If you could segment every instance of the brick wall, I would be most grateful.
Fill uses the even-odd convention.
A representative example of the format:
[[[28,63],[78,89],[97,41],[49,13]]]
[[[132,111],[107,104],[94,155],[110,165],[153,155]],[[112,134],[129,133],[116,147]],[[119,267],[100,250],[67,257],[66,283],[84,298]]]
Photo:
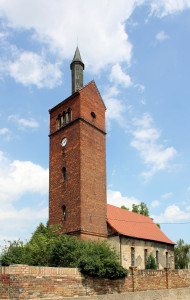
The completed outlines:
[[[126,278],[117,280],[99,279],[95,278],[85,277],[76,269],[66,268],[32,267],[26,265],[12,265],[8,267],[0,267],[0,299],[13,299],[24,298],[22,299],[42,298],[69,297],[106,294],[123,293],[136,291],[157,290],[188,287],[190,286],[190,270],[168,270],[170,269],[162,270],[142,270],[130,269],[129,274]]]

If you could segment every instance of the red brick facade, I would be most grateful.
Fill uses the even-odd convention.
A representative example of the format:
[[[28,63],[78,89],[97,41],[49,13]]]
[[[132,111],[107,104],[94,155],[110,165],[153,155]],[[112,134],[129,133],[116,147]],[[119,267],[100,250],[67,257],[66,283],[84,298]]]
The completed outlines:
[[[92,81],[68,98],[50,110],[50,163],[49,167],[50,171],[49,200],[49,219],[50,225],[60,224],[62,232],[76,235],[84,239],[100,237],[106,237],[107,233],[106,218],[107,214],[106,199],[106,160],[105,137],[105,107],[94,81]],[[72,120],[58,130],[56,126],[58,116],[63,114],[64,111],[68,111],[68,109],[72,109]],[[66,137],[68,142],[65,147],[61,147],[61,140]],[[64,180],[63,171],[64,167],[66,171],[66,180]],[[65,205],[66,218],[64,218],[63,209]]]

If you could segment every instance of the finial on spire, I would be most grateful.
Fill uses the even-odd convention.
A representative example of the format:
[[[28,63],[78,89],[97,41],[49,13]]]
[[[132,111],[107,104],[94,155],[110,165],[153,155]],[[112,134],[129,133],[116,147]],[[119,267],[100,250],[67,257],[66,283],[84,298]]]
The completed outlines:
[[[72,61],[70,65],[71,72],[72,78],[72,94],[76,92],[77,90],[83,86],[83,73],[84,67],[85,67],[83,62],[82,61],[79,50],[78,46],[78,44]]]

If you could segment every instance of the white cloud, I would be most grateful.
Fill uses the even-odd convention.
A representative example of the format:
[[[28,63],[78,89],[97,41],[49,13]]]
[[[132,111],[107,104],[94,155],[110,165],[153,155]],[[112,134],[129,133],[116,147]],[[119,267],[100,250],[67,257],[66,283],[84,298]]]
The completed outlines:
[[[168,192],[166,193],[161,195],[162,198],[167,199],[173,196],[173,193],[172,192]]]
[[[125,123],[125,121],[122,115],[125,112],[126,108],[123,102],[118,97],[119,92],[117,88],[114,86],[106,89],[106,93],[103,96],[104,101],[107,108],[106,113],[106,119],[108,127],[109,129],[110,125],[110,121],[113,120],[117,121],[121,126]]]
[[[129,75],[124,73],[119,64],[115,64],[112,68],[110,76],[110,81],[117,85],[118,84],[122,85],[126,87],[128,87],[132,85],[132,83],[131,79]]]
[[[125,22],[132,14],[136,6],[142,4],[143,0],[130,0],[126,2],[125,0],[111,1],[103,0],[91,1],[87,0],[79,1],[73,0],[69,1],[63,0],[56,0],[53,6],[51,0],[35,0],[29,1],[15,0],[0,1],[0,13],[8,18],[8,26],[14,29],[33,30],[33,38],[42,43],[46,43],[50,51],[60,57],[70,59],[74,52],[76,45],[78,35],[79,45],[82,56],[84,56],[86,65],[95,71],[100,69],[109,64],[115,64],[123,61],[130,63],[132,52],[132,46],[128,39],[128,35],[125,31]]]
[[[48,208],[47,206],[39,208],[39,207],[34,208],[27,205],[27,207],[22,207],[24,208],[17,209],[10,203],[9,203],[3,202],[5,203],[1,203],[0,218],[0,253],[1,251],[1,245],[3,245],[6,243],[3,241],[14,240],[18,240],[22,235],[22,239],[23,241],[23,237],[29,239],[30,236],[32,232],[40,222],[44,222],[45,224],[48,219]]]
[[[169,14],[175,14],[184,10],[190,8],[190,0],[158,0],[153,0],[151,3],[151,14],[155,14],[158,17],[163,17],[168,15]]]
[[[58,63],[54,64],[47,62],[47,61],[43,54],[39,55],[35,53],[26,51],[19,54],[19,55],[15,60],[6,62],[6,71],[8,75],[14,78],[16,82],[23,84],[24,86],[28,86],[35,85],[39,88],[43,88],[44,87],[48,88],[52,88],[62,83],[61,78],[62,75]]]
[[[162,144],[158,143],[158,139],[159,139],[161,134],[160,131],[152,126],[153,121],[150,115],[148,113],[144,114],[142,119],[134,119],[132,124],[136,127],[132,132],[133,138],[131,142],[131,146],[135,148],[139,151],[141,157],[149,169],[147,172],[143,172],[142,174],[145,178],[146,182],[149,179],[158,171],[167,169],[169,166],[169,162],[177,153],[174,147],[170,147],[166,148]]]
[[[189,206],[187,207],[185,208],[190,211],[190,206]]]
[[[0,135],[1,135],[5,134],[9,132],[8,128],[3,128],[1,129],[0,130]]]
[[[156,41],[157,39],[160,43],[161,42],[169,38],[167,34],[166,36],[166,33],[164,31],[160,31],[160,32],[156,34]]]
[[[12,162],[8,160],[4,154],[0,150],[0,202],[4,201],[8,202],[17,200],[23,195],[27,193],[39,193],[43,195],[48,193],[48,183],[49,173],[48,169],[45,169],[38,165],[30,161],[22,161],[16,160]]]
[[[20,118],[16,115],[10,115],[8,118],[8,120],[14,120],[18,124],[20,128],[30,127],[31,128],[36,128],[40,125],[32,118],[27,119],[21,118]]]
[[[186,212],[181,210],[178,206],[174,204],[175,205],[168,206],[164,212],[159,216],[150,216],[153,217],[155,222],[161,223],[165,223],[170,222],[168,223],[178,222],[184,220],[186,220],[190,219],[190,212]]]
[[[131,211],[132,207],[132,204],[140,204],[140,201],[134,197],[132,197],[122,196],[121,192],[120,191],[116,191],[108,190],[107,193],[107,203],[115,206],[120,207],[123,205],[130,209]]]
[[[151,206],[154,208],[160,206],[160,202],[157,200],[153,200],[155,201],[151,202]]]
[[[30,120],[25,119],[21,118],[23,119],[19,119],[18,121],[21,126],[25,127],[29,127],[34,128],[38,127],[38,123],[32,118],[28,119]]]

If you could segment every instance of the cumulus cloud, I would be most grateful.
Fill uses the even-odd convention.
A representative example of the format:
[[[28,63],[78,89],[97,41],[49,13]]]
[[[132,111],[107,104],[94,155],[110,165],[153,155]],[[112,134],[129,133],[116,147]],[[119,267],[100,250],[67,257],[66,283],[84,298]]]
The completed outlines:
[[[55,63],[55,64],[48,62],[43,54],[40,55],[33,52],[25,51],[20,53],[15,59],[4,62],[4,67],[3,69],[7,75],[11,76],[15,81],[24,85],[25,86],[29,86],[34,85],[40,88],[46,87],[47,88],[52,88],[62,83],[61,78],[62,74],[59,68],[60,67],[59,63]],[[2,67],[1,70],[2,73]]]
[[[8,120],[12,120],[16,122],[19,126],[22,129],[26,127],[33,128],[37,128],[39,125],[35,119],[31,118],[27,119],[23,118],[19,118],[19,116],[17,115],[10,115],[8,118]]]
[[[5,245],[5,241],[12,240],[18,240],[21,236],[27,238],[28,239],[33,230],[34,230],[39,223],[40,222],[44,222],[45,224],[48,219],[48,208],[47,206],[39,208],[39,207],[34,208],[29,206],[18,209],[16,208],[10,203],[3,202],[2,204],[1,202],[0,219],[0,253],[1,251],[1,245]]]
[[[8,131],[8,128],[4,128],[0,129],[0,135],[2,135],[8,133],[9,129]]]
[[[156,40],[160,42],[161,42],[169,38],[167,34],[163,31],[160,31],[160,32],[156,34]]]
[[[133,197],[122,196],[121,192],[119,191],[108,190],[107,193],[107,203],[115,206],[120,207],[123,205],[130,209],[131,211],[132,207],[132,204],[140,204],[140,202],[137,198]]]
[[[120,65],[119,64],[115,64],[112,68],[110,76],[110,81],[117,85],[118,84],[122,85],[123,86],[128,87],[132,85],[132,83],[131,79],[129,75],[124,73]]]
[[[30,161],[22,161],[16,160],[12,161],[8,160],[2,151],[0,151],[0,202],[11,202],[19,199],[23,195],[27,193],[39,193],[43,195],[48,193],[48,183],[49,173],[48,169],[45,169],[38,165]]]
[[[169,166],[169,162],[177,153],[174,147],[164,147],[164,145],[158,142],[161,134],[159,130],[153,127],[152,123],[153,121],[151,117],[148,113],[145,113],[141,119],[134,118],[133,123],[135,129],[131,131],[133,136],[133,138],[131,142],[131,146],[138,150],[142,159],[143,159],[144,163],[150,169],[147,171],[142,173],[146,181],[150,179],[156,172],[167,169]]]
[[[110,127],[110,122],[113,120],[117,121],[121,126],[125,123],[123,116],[124,111],[125,113],[126,107],[123,102],[119,97],[119,91],[114,85],[113,87],[109,87],[106,89],[106,93],[103,96],[104,101],[107,108],[106,115],[106,119],[108,127],[109,129]]]
[[[163,223],[167,223],[167,222],[171,223],[184,220],[189,220],[190,218],[190,212],[182,211],[178,206],[174,204],[174,205],[169,206],[165,209],[164,213],[163,213],[159,216],[150,216],[153,217],[155,222]]]
[[[157,16],[158,17],[162,17],[166,16],[170,14],[175,14],[184,10],[190,8],[190,0],[170,0],[164,1],[166,0],[162,0],[156,1],[158,0],[153,0],[151,3],[151,14],[153,14]]]
[[[162,198],[167,199],[173,196],[173,193],[172,192],[168,192],[166,193],[161,195]]]
[[[128,1],[120,0],[116,3],[115,0],[103,0],[91,1],[87,0],[79,1],[73,0],[69,1],[63,0],[56,0],[53,6],[51,0],[44,1],[42,0],[25,1],[21,0],[8,0],[0,2],[0,14],[8,20],[7,25],[13,29],[31,30],[33,39],[42,44],[46,44],[50,52],[57,55],[62,58],[71,59],[75,49],[78,36],[81,54],[85,56],[85,62],[87,67],[96,72],[107,65],[125,62],[130,63],[132,54],[132,45],[128,39],[128,36],[125,30],[125,22],[132,14],[136,6],[141,5],[144,0],[132,0]]]

